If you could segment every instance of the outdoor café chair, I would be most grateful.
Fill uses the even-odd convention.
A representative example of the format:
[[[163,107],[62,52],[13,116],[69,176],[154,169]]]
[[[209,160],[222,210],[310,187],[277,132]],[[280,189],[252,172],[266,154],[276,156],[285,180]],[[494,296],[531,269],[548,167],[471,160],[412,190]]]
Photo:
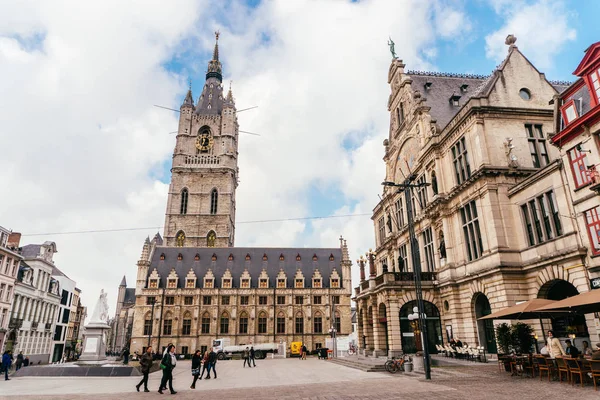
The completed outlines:
[[[554,365],[552,361],[547,359],[543,356],[539,356],[535,357],[538,359],[539,364],[540,380],[542,380],[544,370],[548,375],[548,380],[550,383],[551,379],[551,374],[553,374],[554,370]]]
[[[597,390],[597,380],[600,379],[600,360],[590,360],[591,370],[591,374],[594,385],[594,389]]]
[[[565,383],[566,382],[567,383],[571,382],[569,367],[568,366],[565,358],[559,357],[556,358],[556,362],[558,369],[558,376],[561,383],[564,381],[562,381],[563,373],[566,377]]]
[[[585,372],[582,370],[580,365],[576,359],[569,358],[565,358],[565,360],[568,366],[571,376],[571,384],[573,385],[575,381],[574,380],[574,375],[578,375],[582,388],[584,385],[584,376]]]

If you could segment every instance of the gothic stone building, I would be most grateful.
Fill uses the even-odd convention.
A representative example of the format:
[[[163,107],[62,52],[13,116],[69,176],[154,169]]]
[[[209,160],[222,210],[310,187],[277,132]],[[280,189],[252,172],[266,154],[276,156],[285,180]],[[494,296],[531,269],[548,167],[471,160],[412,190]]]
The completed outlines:
[[[172,342],[177,346],[177,351],[185,354],[210,347],[214,338],[230,338],[232,344],[303,341],[311,348],[323,347],[330,328],[335,327],[339,335],[351,334],[350,302],[351,286],[351,266],[345,241],[341,239],[340,248],[234,248],[236,199],[235,194],[238,183],[238,126],[235,103],[231,90],[223,96],[222,72],[217,43],[210,61],[202,93],[195,105],[190,88],[181,107],[179,126],[173,158],[163,240],[158,234],[152,241],[146,240],[139,263],[135,292],[134,320],[131,338],[131,351],[141,351],[150,344],[157,350]]]
[[[388,76],[391,92],[388,103],[390,118],[389,138],[385,140],[386,181],[401,183],[412,174],[417,182],[427,182],[431,185],[414,190],[410,197],[418,246],[412,249],[409,243],[405,197],[392,187],[384,187],[382,200],[375,207],[372,218],[375,226],[376,250],[359,261],[361,270],[360,285],[355,290],[358,313],[359,342],[364,352],[376,354],[414,352],[418,346],[408,316],[416,305],[410,251],[418,251],[421,261],[423,294],[430,350],[454,337],[473,346],[482,345],[490,352],[496,352],[493,321],[478,321],[479,317],[533,298],[561,299],[590,289],[586,264],[589,247],[570,212],[571,197],[559,151],[548,141],[553,129],[553,108],[548,102],[566,87],[565,83],[549,82],[514,45],[516,37],[507,37],[508,57],[488,76],[414,72],[406,71],[402,60],[393,59]],[[558,336],[566,337],[568,329],[577,331],[578,341],[588,336],[594,341],[598,340],[593,315],[574,319],[562,318],[543,322],[546,329],[553,327]],[[542,341],[539,321],[530,321]],[[370,276],[364,276],[367,263]]]

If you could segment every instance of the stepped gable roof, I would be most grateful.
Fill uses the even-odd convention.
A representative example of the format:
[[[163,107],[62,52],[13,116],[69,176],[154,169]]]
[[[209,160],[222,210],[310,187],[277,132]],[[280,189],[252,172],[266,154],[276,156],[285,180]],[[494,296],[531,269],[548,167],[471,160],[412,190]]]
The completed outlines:
[[[125,290],[125,294],[124,299],[123,301],[124,305],[131,305],[135,304],[136,298],[135,292],[135,288],[126,288]]]
[[[344,286],[341,264],[343,251],[339,248],[241,248],[237,247],[225,248],[166,247],[157,246],[153,254],[147,277],[156,269],[161,278],[159,286],[163,287],[170,272],[174,268],[178,276],[178,288],[184,288],[186,275],[192,268],[200,282],[210,268],[215,277],[215,287],[221,287],[221,278],[229,267],[233,280],[233,287],[239,287],[239,280],[246,267],[252,279],[251,284],[252,288],[258,287],[258,280],[264,265],[270,280],[269,287],[273,288],[281,267],[287,278],[287,288],[293,288],[297,267],[301,269],[305,279],[305,287],[313,286],[309,283],[314,271],[317,267],[323,278],[322,287],[328,289],[330,275],[334,266],[340,277],[340,287]],[[301,262],[296,261],[297,254],[301,256]],[[217,261],[212,261],[213,253],[217,257]],[[317,255],[318,261],[313,261],[313,255]],[[334,261],[329,261],[330,255],[334,255]],[[230,254],[234,257],[233,261],[228,260]],[[178,254],[182,254],[182,260],[178,260]],[[284,255],[284,261],[280,261],[280,255]],[[194,260],[197,253],[201,259]],[[165,259],[161,260],[161,254],[165,255]],[[262,261],[265,254],[268,260]],[[247,253],[251,259],[246,261]],[[196,287],[203,287],[199,282]]]
[[[406,71],[412,80],[411,87],[413,91],[419,90],[423,97],[426,99],[425,104],[431,108],[430,114],[436,121],[439,128],[443,129],[458,112],[469,99],[477,94],[479,87],[490,77],[481,75],[461,74],[444,73],[417,71]],[[453,95],[460,96],[459,106],[454,106],[450,100]],[[466,90],[462,89],[463,85],[467,85]]]

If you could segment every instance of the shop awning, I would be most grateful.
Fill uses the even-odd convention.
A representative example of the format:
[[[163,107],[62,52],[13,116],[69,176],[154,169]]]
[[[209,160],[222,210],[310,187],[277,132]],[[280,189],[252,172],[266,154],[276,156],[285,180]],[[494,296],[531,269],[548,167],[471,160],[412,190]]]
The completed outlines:
[[[536,298],[501,310],[477,319],[481,320],[492,319],[530,319],[544,317],[548,317],[555,314],[560,314],[560,312],[552,311],[539,312],[541,307],[550,306],[557,302],[552,300]]]
[[[586,314],[597,312],[600,312],[600,290],[592,290],[587,292],[558,301],[552,303],[539,308],[538,311],[543,312],[560,312],[560,311],[573,313]]]

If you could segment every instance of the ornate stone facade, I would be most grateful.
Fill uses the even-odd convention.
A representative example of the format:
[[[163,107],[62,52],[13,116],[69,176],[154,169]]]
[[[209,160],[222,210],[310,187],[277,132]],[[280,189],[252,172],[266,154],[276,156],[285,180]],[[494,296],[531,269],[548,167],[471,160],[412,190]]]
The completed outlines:
[[[391,92],[388,103],[390,118],[389,138],[385,140],[386,181],[401,183],[412,176],[415,183],[426,182],[431,185],[413,191],[410,197],[414,212],[414,223],[418,246],[412,249],[409,244],[405,196],[391,187],[384,187],[382,199],[374,209],[373,217],[377,248],[361,264],[361,283],[354,291],[358,309],[359,342],[363,351],[394,354],[416,351],[418,345],[408,316],[416,304],[410,252],[419,250],[430,350],[454,337],[467,344],[485,346],[488,352],[496,352],[493,322],[477,321],[480,316],[537,297],[556,299],[589,290],[586,258],[589,250],[572,215],[571,199],[559,152],[549,141],[553,127],[553,111],[548,102],[567,86],[562,82],[550,82],[528,60],[510,40],[507,57],[490,76],[407,72],[401,60],[393,59],[388,76]],[[551,325],[564,336],[567,326],[575,327],[581,338],[589,336],[593,342],[598,340],[593,316],[586,319],[543,321],[547,330]],[[539,321],[530,321],[534,325],[542,341]],[[363,271],[370,264],[369,277]]]
[[[203,91],[195,106],[190,89],[182,105],[177,141],[173,157],[172,177],[167,207],[164,239],[159,235],[145,241],[139,262],[135,292],[135,305],[127,310],[127,319],[133,317],[130,346],[131,352],[141,352],[150,344],[157,350],[171,342],[177,346],[177,351],[186,354],[210,348],[215,338],[229,338],[232,344],[264,343],[302,341],[312,350],[325,345],[330,329],[335,327],[338,335],[350,335],[352,331],[350,303],[351,287],[351,265],[345,240],[340,239],[340,248],[234,248],[235,218],[235,192],[237,185],[238,126],[235,105],[231,90],[223,97],[218,49],[217,44],[209,64]]]

